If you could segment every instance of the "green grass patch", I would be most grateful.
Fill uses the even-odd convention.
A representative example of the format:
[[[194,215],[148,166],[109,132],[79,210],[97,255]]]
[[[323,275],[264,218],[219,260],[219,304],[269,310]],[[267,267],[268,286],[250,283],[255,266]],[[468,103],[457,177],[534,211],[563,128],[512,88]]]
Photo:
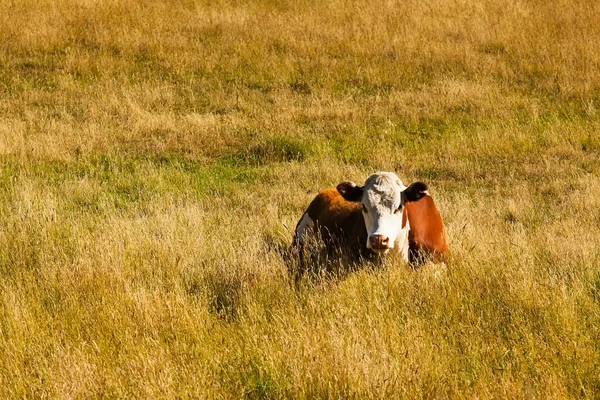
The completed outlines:
[[[269,139],[240,150],[228,157],[224,157],[218,160],[217,165],[224,166],[247,166],[259,167],[275,163],[296,162],[303,162],[311,153],[311,148],[309,144],[303,140],[289,138],[282,136]]]

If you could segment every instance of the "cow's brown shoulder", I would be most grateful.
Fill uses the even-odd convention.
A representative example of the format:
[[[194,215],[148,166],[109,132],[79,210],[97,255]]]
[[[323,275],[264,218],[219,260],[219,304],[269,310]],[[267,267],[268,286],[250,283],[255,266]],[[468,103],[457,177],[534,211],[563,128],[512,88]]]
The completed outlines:
[[[447,257],[447,240],[444,225],[440,214],[431,196],[427,195],[414,202],[407,202],[404,209],[403,224],[407,218],[410,225],[409,243],[412,255],[421,251],[433,254],[435,261],[445,261]]]

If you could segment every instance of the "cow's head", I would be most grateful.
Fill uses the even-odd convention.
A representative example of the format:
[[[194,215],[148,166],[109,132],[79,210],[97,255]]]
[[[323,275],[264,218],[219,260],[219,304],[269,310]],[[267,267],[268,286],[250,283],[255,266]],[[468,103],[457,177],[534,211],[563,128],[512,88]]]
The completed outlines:
[[[407,187],[403,183],[393,172],[379,172],[370,176],[362,187],[358,186],[352,182],[344,182],[338,185],[337,189],[346,200],[361,203],[363,217],[368,235],[366,247],[377,252],[384,253],[394,248],[403,228],[402,223],[402,214],[405,201],[417,201],[427,194],[427,186],[421,182],[416,182]]]

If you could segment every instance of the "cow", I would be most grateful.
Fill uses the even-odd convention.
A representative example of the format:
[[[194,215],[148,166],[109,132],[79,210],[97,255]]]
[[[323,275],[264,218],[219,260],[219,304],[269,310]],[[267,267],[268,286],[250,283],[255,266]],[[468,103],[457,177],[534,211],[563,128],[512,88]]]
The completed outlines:
[[[323,189],[310,204],[296,226],[293,243],[295,247],[302,248],[309,237],[315,235],[321,239],[329,249],[341,247],[362,255],[372,252],[383,254],[393,251],[399,253],[404,260],[413,263],[420,262],[425,256],[432,256],[435,261],[446,261],[447,253],[446,234],[441,217],[428,191],[427,185],[422,182],[415,182],[406,187],[396,174],[389,172],[377,172],[369,177],[362,188],[353,182],[342,182],[335,188]]]

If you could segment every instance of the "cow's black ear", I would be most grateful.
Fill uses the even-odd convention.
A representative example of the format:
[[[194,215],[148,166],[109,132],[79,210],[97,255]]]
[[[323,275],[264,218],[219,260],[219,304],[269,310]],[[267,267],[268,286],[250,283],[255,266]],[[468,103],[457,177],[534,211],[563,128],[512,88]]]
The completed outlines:
[[[422,182],[418,181],[413,183],[409,185],[407,189],[405,189],[404,193],[406,197],[406,201],[417,201],[426,195],[428,195],[428,188],[426,184]]]
[[[362,200],[363,188],[358,186],[353,182],[347,181],[338,184],[336,188],[341,195],[345,199],[349,201],[357,201]]]

